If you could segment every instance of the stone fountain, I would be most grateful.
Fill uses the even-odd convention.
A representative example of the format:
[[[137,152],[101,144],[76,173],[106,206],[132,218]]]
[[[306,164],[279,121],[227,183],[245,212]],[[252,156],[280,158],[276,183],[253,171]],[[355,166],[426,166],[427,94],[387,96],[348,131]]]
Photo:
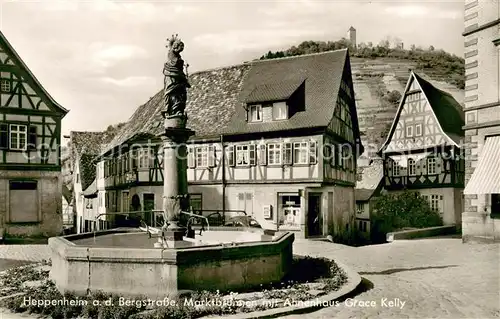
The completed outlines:
[[[183,42],[176,35],[168,39],[168,59],[164,66],[165,83],[164,92],[164,131],[161,136],[163,142],[164,188],[163,199],[165,222],[157,238],[151,238],[143,232],[136,230],[116,229],[90,233],[49,238],[52,264],[50,276],[60,291],[84,295],[91,291],[100,291],[127,296],[146,296],[150,298],[164,298],[171,295],[176,295],[185,290],[219,290],[223,291],[256,287],[262,284],[279,281],[289,271],[292,261],[293,234],[287,233],[271,236],[265,232],[263,234],[227,244],[224,240],[214,240],[216,231],[203,233],[204,242],[195,242],[184,239],[185,229],[178,224],[181,211],[187,211],[188,203],[186,148],[186,141],[195,133],[186,126],[188,119],[185,112],[187,97],[187,90],[190,86],[180,54],[184,48]],[[232,238],[237,238],[236,232],[223,231]]]

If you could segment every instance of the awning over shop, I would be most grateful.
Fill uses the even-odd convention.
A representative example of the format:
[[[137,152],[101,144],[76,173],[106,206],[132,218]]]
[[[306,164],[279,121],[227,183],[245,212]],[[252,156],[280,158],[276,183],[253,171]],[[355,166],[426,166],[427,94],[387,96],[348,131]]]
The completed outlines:
[[[412,158],[415,162],[417,162],[427,157],[430,153],[431,152],[424,152],[422,153],[411,154],[401,155],[393,155],[389,156],[391,159],[398,163],[400,167],[407,167],[408,161],[408,159]]]
[[[465,188],[464,194],[500,194],[500,136],[495,136],[487,138],[478,159],[477,166]]]

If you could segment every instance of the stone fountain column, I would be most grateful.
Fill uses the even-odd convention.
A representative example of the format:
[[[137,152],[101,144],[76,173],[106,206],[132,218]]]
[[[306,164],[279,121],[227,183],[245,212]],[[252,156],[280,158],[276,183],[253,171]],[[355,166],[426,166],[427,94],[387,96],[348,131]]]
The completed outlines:
[[[188,199],[187,168],[187,154],[186,143],[190,136],[194,135],[195,132],[185,127],[186,122],[186,118],[181,116],[175,116],[171,117],[167,116],[164,121],[165,131],[162,137],[163,145],[164,185],[163,205],[165,215],[167,218],[168,227],[163,233],[168,248],[174,248],[182,242],[183,236],[185,229],[178,224],[181,210],[187,211],[189,206]]]
[[[185,229],[178,224],[182,209],[187,212],[189,205],[188,198],[186,141],[196,132],[186,128],[187,117],[185,111],[187,96],[187,90],[190,86],[188,82],[187,76],[184,72],[184,62],[180,55],[184,48],[184,43],[174,34],[168,41],[168,56],[163,71],[165,84],[163,98],[164,107],[162,113],[164,120],[164,131],[161,135],[163,143],[164,186],[163,203],[164,214],[166,218],[166,226],[162,230],[162,236],[166,247],[171,248],[184,246],[190,242],[182,241]]]

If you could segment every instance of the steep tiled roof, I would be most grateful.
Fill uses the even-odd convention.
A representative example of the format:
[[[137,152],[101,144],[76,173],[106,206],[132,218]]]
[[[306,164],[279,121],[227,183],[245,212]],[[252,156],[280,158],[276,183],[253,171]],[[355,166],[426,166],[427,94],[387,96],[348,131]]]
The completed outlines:
[[[452,138],[455,135],[464,136],[464,132],[462,128],[465,124],[465,117],[461,105],[454,99],[452,95],[437,88],[414,72],[415,76],[430,104],[444,132]]]
[[[257,85],[251,93],[244,100],[245,103],[254,103],[274,101],[279,101],[286,100],[291,97],[291,96],[306,79],[299,78],[286,81],[280,81],[276,83],[271,83],[267,84]]]
[[[195,131],[195,138],[213,138],[225,134],[234,134],[261,131],[276,131],[298,128],[327,126],[332,117],[343,72],[347,57],[347,49],[328,52],[277,59],[250,62],[238,65],[193,73],[189,75],[191,87],[188,91],[188,98],[186,112],[188,117],[187,126]],[[289,96],[291,87],[297,88],[301,83],[305,83],[305,111],[297,112],[289,120],[247,125],[245,113],[245,101],[254,92],[261,99],[262,97],[274,99]],[[151,99],[137,109],[126,124],[118,132],[115,137],[103,150],[102,155],[140,134],[160,135],[163,130],[163,120],[161,113],[163,106],[163,91],[161,90]]]
[[[376,189],[357,189],[356,187],[355,192],[355,201],[366,201],[370,200]]]
[[[95,158],[101,151],[102,146],[109,142],[113,135],[113,133],[103,132],[86,132],[72,131],[70,134],[70,157],[73,163],[77,160],[79,160],[80,176],[82,186],[82,190],[84,190],[91,184],[95,177],[96,173],[96,167],[93,161]]]
[[[94,179],[83,192],[84,197],[88,198],[95,197],[97,193],[97,183],[95,177]]]
[[[198,137],[211,137],[220,135],[221,131],[228,124],[236,109],[240,107],[239,96],[244,78],[251,66],[247,63],[233,66],[198,72],[189,75],[191,87],[188,92],[186,111],[188,117],[187,126],[195,131]],[[163,106],[163,90],[161,90],[149,101],[139,107],[126,124],[116,135],[114,139],[105,147],[105,152],[125,142],[139,133],[146,133],[156,135],[161,133],[163,128],[163,119],[161,113]]]
[[[374,160],[369,166],[358,167],[358,172],[361,173],[362,178],[356,184],[356,189],[376,189],[380,184],[382,180],[383,176],[383,165],[382,161],[378,160]]]
[[[327,126],[332,118],[348,53],[346,49],[314,54],[252,62],[252,67],[248,73],[241,93],[242,101],[257,87],[263,85],[269,85],[283,81],[287,82],[305,80],[305,111],[296,113],[286,121],[276,121],[256,123],[247,123],[244,106],[237,108],[234,116],[224,133],[231,134],[287,130],[299,128]]]

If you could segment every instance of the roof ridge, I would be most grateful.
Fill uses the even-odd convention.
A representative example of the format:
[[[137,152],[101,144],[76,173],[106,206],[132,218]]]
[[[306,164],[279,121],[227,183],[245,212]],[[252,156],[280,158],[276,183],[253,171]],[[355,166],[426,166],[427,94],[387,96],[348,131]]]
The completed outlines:
[[[188,75],[191,76],[197,74],[207,73],[208,72],[212,72],[216,71],[229,69],[244,66],[249,65],[251,62],[242,62],[244,63],[235,64],[227,66],[222,66],[206,69],[197,71],[190,74]]]
[[[249,63],[262,63],[272,61],[288,59],[292,59],[305,57],[323,55],[335,53],[338,53],[342,51],[348,51],[348,48],[344,48],[342,49],[332,50],[306,54],[290,56],[268,59],[259,59],[248,62]]]
[[[442,93],[451,97],[454,98],[452,94],[446,91],[435,86],[431,81],[434,81],[431,79],[428,80],[419,74],[413,71],[414,74],[421,80],[425,82],[431,86],[436,90],[441,92]]]
[[[70,131],[70,135],[72,133],[104,133],[107,131],[103,130],[105,131]]]

